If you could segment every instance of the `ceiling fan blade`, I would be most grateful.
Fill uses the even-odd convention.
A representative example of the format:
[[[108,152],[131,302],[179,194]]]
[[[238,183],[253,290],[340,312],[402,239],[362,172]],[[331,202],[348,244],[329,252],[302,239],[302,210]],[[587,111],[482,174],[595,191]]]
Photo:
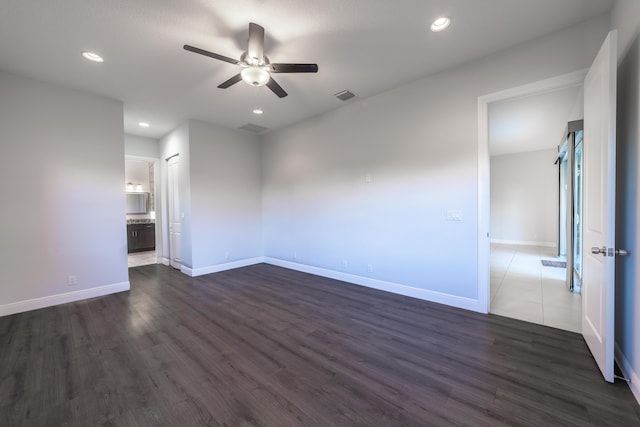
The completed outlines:
[[[277,73],[314,73],[318,72],[318,68],[317,64],[297,64],[277,63],[269,64],[270,72]]]
[[[269,78],[271,79],[267,82],[266,86],[274,92],[279,98],[283,98],[287,96],[288,95],[286,91],[272,78]]]
[[[237,83],[242,80],[241,74],[239,73],[226,81],[217,86],[218,88],[225,89]]]
[[[228,57],[211,52],[195,47],[188,45],[184,45],[183,48],[188,51],[189,51],[206,56],[226,62],[236,65],[239,64],[239,61]]]
[[[264,28],[257,24],[253,23],[249,23],[249,34],[247,54],[249,58],[252,58],[256,64],[261,64],[263,61],[264,39]]]

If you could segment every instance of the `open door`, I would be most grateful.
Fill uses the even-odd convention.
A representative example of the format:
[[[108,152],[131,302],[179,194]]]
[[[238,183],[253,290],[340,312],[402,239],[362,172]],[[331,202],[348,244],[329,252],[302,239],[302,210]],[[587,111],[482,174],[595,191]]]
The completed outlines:
[[[582,319],[582,332],[585,340],[606,381],[614,382],[614,340],[615,254],[615,200],[616,88],[617,66],[617,32],[614,30],[609,33],[585,79],[584,86],[584,167],[583,248]]]

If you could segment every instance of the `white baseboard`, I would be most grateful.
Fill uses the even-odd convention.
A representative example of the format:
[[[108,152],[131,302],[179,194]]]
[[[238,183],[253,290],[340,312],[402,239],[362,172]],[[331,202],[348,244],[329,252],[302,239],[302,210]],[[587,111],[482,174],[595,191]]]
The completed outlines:
[[[167,258],[162,257],[160,261],[160,263],[166,266],[170,266],[170,260]]]
[[[617,343],[615,345],[615,358],[618,365],[622,371],[624,377],[630,380],[628,384],[638,404],[640,404],[640,375],[636,372],[634,370],[630,363],[626,358],[620,347],[619,347]]]
[[[354,284],[389,292],[456,307],[473,311],[480,312],[480,308],[478,300],[422,289],[385,281],[317,267],[292,262],[275,258],[268,257],[264,257],[264,262],[268,264],[338,280]]]
[[[512,245],[533,246],[548,247],[557,248],[557,244],[554,242],[532,241],[509,240],[501,239],[492,239],[489,241],[493,244],[507,244]]]
[[[237,268],[244,267],[264,262],[264,257],[256,257],[227,263],[215,265],[193,269],[185,266],[181,266],[181,272],[189,276],[194,277],[228,270]]]
[[[106,295],[130,290],[130,281],[124,282],[64,293],[39,298],[0,305],[0,317],[33,310],[67,303]]]

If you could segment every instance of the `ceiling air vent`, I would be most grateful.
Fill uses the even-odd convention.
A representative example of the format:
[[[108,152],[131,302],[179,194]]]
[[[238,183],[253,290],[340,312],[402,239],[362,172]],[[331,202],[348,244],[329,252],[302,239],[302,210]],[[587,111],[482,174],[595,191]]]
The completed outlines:
[[[239,128],[239,129],[244,130],[251,131],[249,132],[259,133],[264,131],[268,129],[268,128],[254,124],[250,123],[247,123]]]
[[[338,99],[342,101],[346,101],[354,97],[356,95],[348,90],[343,90],[343,91],[336,93],[334,96]]]

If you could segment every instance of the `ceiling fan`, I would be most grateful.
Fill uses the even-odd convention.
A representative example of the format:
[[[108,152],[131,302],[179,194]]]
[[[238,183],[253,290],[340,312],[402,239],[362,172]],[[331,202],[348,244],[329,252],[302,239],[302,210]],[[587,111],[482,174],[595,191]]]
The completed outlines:
[[[183,46],[185,50],[237,65],[243,68],[241,72],[219,85],[218,88],[225,89],[237,83],[242,80],[248,84],[256,87],[265,85],[275,93],[278,97],[282,98],[287,96],[287,92],[271,77],[271,73],[315,73],[319,70],[317,64],[279,63],[270,63],[268,57],[263,53],[264,43],[264,27],[254,23],[249,23],[249,34],[247,51],[243,52],[239,60],[231,58],[188,45]]]

